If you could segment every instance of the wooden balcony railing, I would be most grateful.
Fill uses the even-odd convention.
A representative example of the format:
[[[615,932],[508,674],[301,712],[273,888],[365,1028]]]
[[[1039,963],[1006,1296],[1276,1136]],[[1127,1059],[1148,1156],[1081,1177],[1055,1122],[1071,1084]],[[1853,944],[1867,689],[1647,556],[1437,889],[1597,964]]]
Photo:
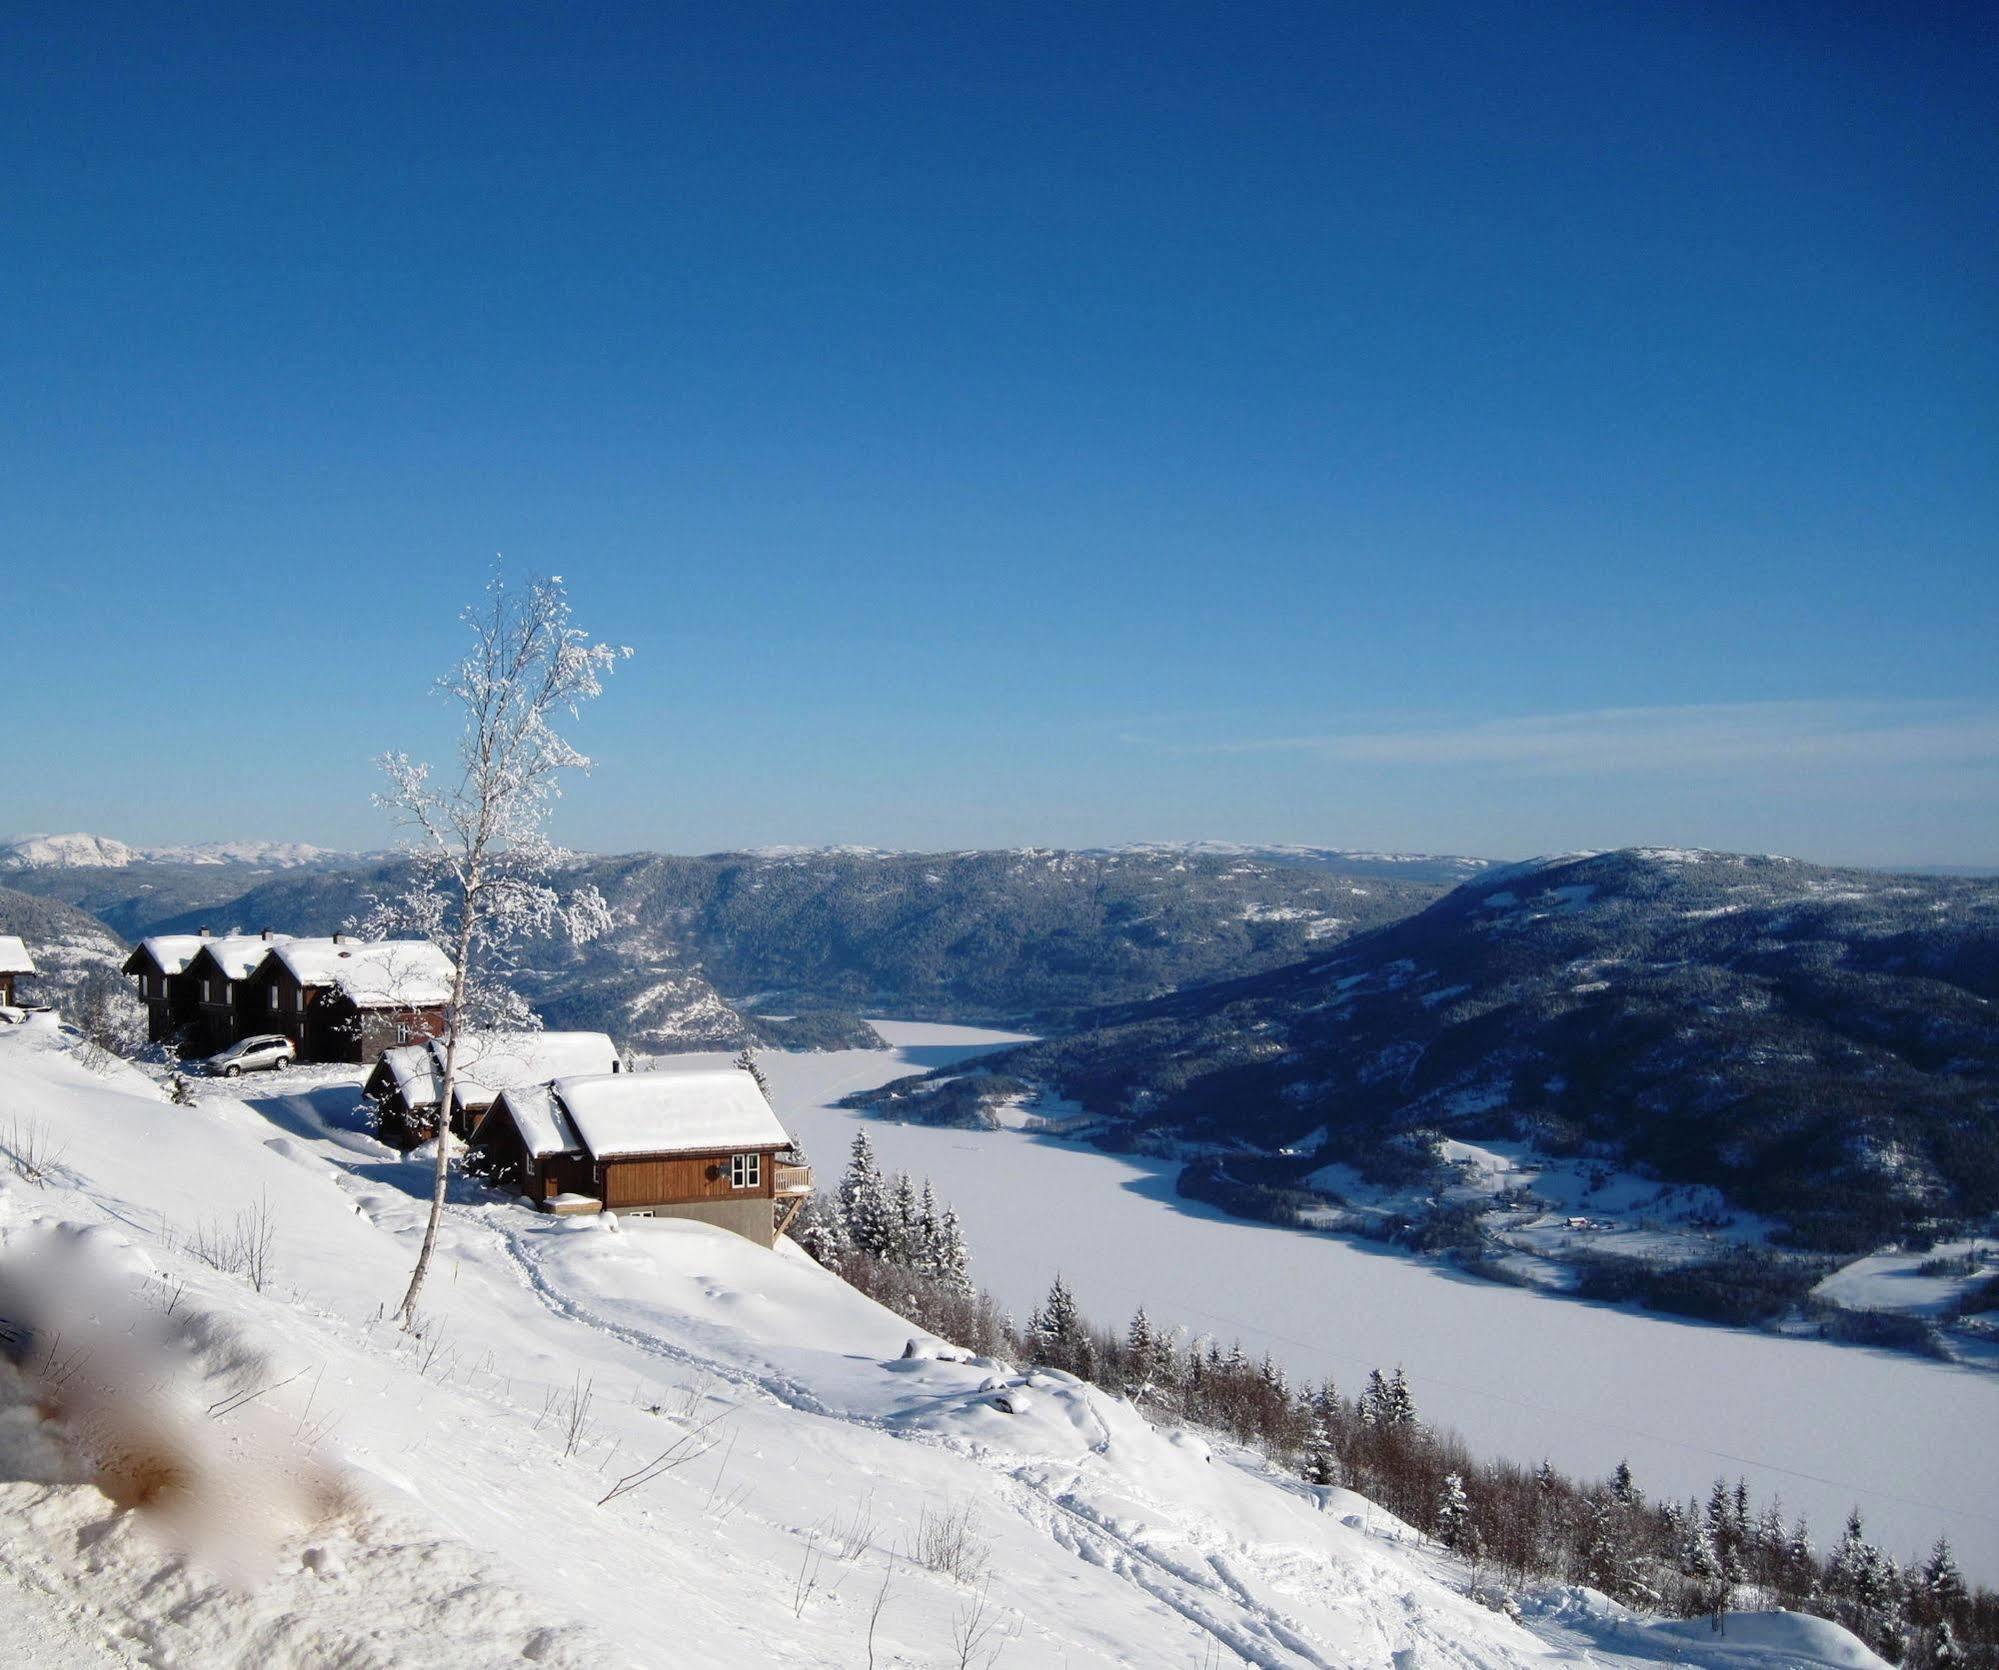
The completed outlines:
[[[778,1197],[808,1195],[813,1191],[813,1176],[810,1165],[778,1163],[773,1166],[774,1191]]]

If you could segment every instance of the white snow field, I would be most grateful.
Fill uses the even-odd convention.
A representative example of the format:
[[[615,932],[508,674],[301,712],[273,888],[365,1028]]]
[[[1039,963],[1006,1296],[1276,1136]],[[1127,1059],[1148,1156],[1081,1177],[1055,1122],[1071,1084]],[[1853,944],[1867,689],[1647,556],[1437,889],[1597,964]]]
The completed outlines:
[[[1465,1570],[1353,1495],[1309,1488],[1186,1433],[1154,1431],[1124,1402],[1059,1377],[960,1360],[863,1299],[794,1250],[773,1252],[699,1224],[548,1219],[467,1183],[449,1209],[419,1339],[386,1324],[415,1249],[426,1173],[361,1130],[352,1070],[299,1069],[256,1086],[203,1086],[193,1106],[174,1105],[137,1069],[88,1070],[51,1024],[0,1031],[0,1319],[0,1620],[8,1663],[371,1670],[413,1666],[1195,1666],[1878,1665],[1849,1635],[1820,1621],[1767,1613],[1731,1619],[1728,1635],[1636,1619],[1583,1590],[1529,1595],[1519,1624],[1464,1597]],[[931,1543],[960,1544],[957,1575],[910,1564],[928,1521]]]
[[[1606,1476],[1626,1456],[1649,1495],[1704,1496],[1715,1476],[1747,1477],[1754,1491],[1807,1515],[1822,1545],[1834,1539],[1850,1506],[1860,1505],[1871,1534],[1900,1559],[1922,1554],[1941,1531],[1980,1580],[1999,1583],[1999,1375],[1901,1354],[1698,1324],[1491,1283],[1360,1242],[1249,1223],[1174,1194],[1175,1164],[1011,1130],[983,1132],[887,1123],[829,1105],[852,1090],[970,1056],[1014,1035],[879,1019],[873,1023],[894,1051],[760,1056],[778,1110],[827,1180],[841,1169],[854,1132],[866,1122],[884,1168],[928,1175],[963,1218],[976,1278],[1024,1317],[1059,1269],[1093,1319],[1121,1327],[1133,1308],[1276,1356],[1295,1376],[1332,1377],[1351,1394],[1370,1367],[1405,1367],[1425,1418],[1461,1430],[1479,1451],[1533,1463],[1544,1457],[1587,1477]]]

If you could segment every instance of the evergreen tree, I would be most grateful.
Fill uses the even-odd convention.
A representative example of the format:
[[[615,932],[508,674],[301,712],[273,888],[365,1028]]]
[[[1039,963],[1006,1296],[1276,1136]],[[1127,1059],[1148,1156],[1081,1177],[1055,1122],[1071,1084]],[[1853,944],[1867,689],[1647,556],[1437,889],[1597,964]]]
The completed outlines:
[[[1370,1369],[1365,1387],[1359,1399],[1358,1415],[1363,1426],[1382,1427],[1388,1425],[1389,1391],[1386,1379],[1379,1369]]]
[[[1335,1430],[1338,1406],[1336,1393],[1330,1381],[1322,1384],[1310,1400],[1302,1474],[1309,1483],[1333,1486],[1341,1481]]]
[[[1042,1307],[1029,1316],[1028,1343],[1031,1357],[1037,1363],[1087,1378],[1094,1365],[1094,1355],[1085,1325],[1070,1289],[1058,1272],[1053,1280],[1048,1296]]]
[[[954,1209],[946,1207],[938,1223],[937,1278],[951,1291],[965,1297],[974,1297],[975,1289],[969,1275],[969,1257],[961,1223]]]
[[[1124,1341],[1125,1365],[1125,1393],[1136,1404],[1143,1404],[1153,1391],[1153,1370],[1157,1346],[1145,1309],[1142,1302],[1133,1314]]]
[[[854,1248],[838,1195],[815,1192],[806,1203],[789,1233],[821,1265],[837,1270]]]
[[[1633,1475],[1627,1460],[1621,1459],[1613,1475],[1611,1486],[1611,1498],[1619,1507],[1635,1508],[1642,1499],[1635,1486]]]
[[[914,1267],[920,1251],[921,1230],[918,1198],[913,1182],[905,1171],[896,1175],[889,1202],[887,1244],[883,1256],[904,1267]]]
[[[1929,1661],[1936,1670],[1955,1670],[1969,1663],[1949,1619],[1945,1618],[1938,1623],[1930,1640]]]
[[[770,1099],[770,1087],[756,1060],[753,1049],[746,1046],[735,1059],[734,1066],[748,1074],[767,1101]]]
[[[934,1280],[942,1276],[944,1262],[941,1241],[941,1227],[931,1182],[926,1178],[915,1206],[913,1227],[910,1237],[910,1267],[918,1274]]]
[[[1946,1537],[1939,1535],[1929,1557],[1921,1571],[1917,1587],[1925,1603],[1939,1616],[1960,1606],[1967,1600],[1967,1586]]]
[[[1469,1555],[1474,1552],[1477,1539],[1462,1475],[1453,1470],[1444,1478],[1436,1508],[1437,1538],[1444,1546],[1454,1552]]]
[[[1387,1402],[1383,1423],[1392,1428],[1407,1430],[1418,1428],[1420,1424],[1413,1395],[1408,1385],[1402,1368],[1399,1364],[1386,1388]]]
[[[849,1165],[839,1185],[836,1197],[854,1250],[872,1257],[884,1257],[889,1240],[886,1190],[868,1133],[864,1128],[856,1133],[850,1152]]]

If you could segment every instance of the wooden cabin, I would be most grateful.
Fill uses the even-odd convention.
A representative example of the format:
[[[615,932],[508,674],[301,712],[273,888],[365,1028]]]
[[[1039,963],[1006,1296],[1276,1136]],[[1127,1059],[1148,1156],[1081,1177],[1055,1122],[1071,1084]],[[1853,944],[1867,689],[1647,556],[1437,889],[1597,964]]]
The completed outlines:
[[[466,1138],[503,1092],[514,1088],[545,1084],[558,1078],[616,1073],[621,1065],[618,1051],[609,1036],[600,1032],[466,1033],[460,1037],[450,1129]],[[386,1050],[363,1088],[376,1105],[382,1139],[404,1149],[434,1137],[446,1066],[443,1040],[434,1039]]]
[[[299,1062],[372,1062],[391,1049],[432,1038],[441,1032],[452,990],[452,964],[435,946],[420,940],[368,941],[339,934],[327,939],[299,939],[273,945],[243,981],[241,1010],[247,1032],[279,1032],[295,1039]]]
[[[197,1019],[197,981],[188,974],[188,965],[210,937],[205,930],[197,934],[152,936],[141,941],[121,968],[123,973],[137,978],[137,995],[147,1010],[149,1043],[172,1043],[185,1034],[191,1034]]]
[[[16,936],[0,935],[0,1005],[13,1006],[16,1000],[16,982],[19,977],[35,975],[39,972],[22,939]]]
[[[204,938],[186,964],[183,976],[192,986],[192,1015],[188,1027],[189,1048],[200,1054],[211,1054],[246,1036],[264,1032],[282,1033],[297,1040],[293,1029],[275,1018],[252,1013],[246,989],[252,973],[275,947],[290,943],[290,936],[265,931],[256,935],[235,935]]]
[[[811,1191],[810,1169],[789,1159],[793,1147],[753,1078],[738,1069],[667,1071],[562,1078],[550,1084],[509,1089],[498,1098],[475,1134],[492,1167],[517,1179],[522,1192],[546,1210],[558,1210],[581,1197],[623,1216],[684,1218],[709,1223],[770,1246]]]

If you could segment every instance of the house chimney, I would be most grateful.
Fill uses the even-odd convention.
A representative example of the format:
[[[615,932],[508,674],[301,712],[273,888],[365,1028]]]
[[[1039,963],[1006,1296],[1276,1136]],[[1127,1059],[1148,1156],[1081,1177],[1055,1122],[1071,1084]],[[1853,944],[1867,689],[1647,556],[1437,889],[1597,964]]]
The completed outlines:
[[[337,932],[332,935],[332,942],[337,945],[345,943],[346,936],[342,933]]]
[[[260,938],[265,941],[270,941],[273,937],[273,930],[266,928],[260,930]]]
[[[210,937],[211,930],[205,925],[199,928],[199,938],[206,939]]]

